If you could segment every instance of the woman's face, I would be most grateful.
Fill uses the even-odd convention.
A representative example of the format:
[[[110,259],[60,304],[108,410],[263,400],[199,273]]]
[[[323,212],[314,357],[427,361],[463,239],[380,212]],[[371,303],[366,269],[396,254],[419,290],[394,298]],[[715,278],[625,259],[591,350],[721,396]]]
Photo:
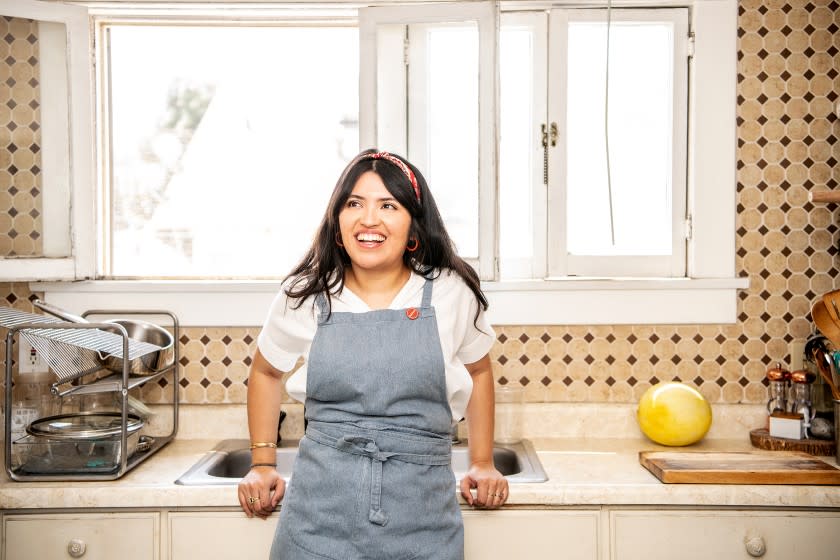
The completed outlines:
[[[342,242],[351,260],[353,266],[372,271],[389,271],[399,267],[404,267],[403,256],[408,240],[411,218],[407,209],[401,206],[385,186],[380,176],[369,170],[360,176],[339,214],[339,224]]]

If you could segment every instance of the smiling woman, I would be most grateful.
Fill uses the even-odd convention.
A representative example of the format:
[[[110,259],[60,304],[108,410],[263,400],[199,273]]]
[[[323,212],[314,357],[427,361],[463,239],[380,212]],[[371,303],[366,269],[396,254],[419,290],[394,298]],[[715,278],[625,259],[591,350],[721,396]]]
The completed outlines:
[[[458,485],[468,504],[495,509],[507,501],[509,484],[494,464],[493,436],[494,384],[489,350],[496,339],[484,313],[487,305],[475,271],[456,253],[426,181],[416,167],[392,153],[368,150],[355,157],[340,176],[309,251],[291,273],[268,313],[248,379],[248,412],[252,462],[238,489],[238,499],[247,516],[268,517],[282,499],[280,518],[270,557],[305,560],[318,558],[391,559],[409,553],[414,559],[459,560],[463,558],[463,524],[453,485],[451,427],[466,415],[469,427],[469,466]],[[301,441],[288,489],[276,466],[275,438],[283,376],[302,356],[305,363],[287,380],[286,389],[293,398],[305,401],[306,433]]]

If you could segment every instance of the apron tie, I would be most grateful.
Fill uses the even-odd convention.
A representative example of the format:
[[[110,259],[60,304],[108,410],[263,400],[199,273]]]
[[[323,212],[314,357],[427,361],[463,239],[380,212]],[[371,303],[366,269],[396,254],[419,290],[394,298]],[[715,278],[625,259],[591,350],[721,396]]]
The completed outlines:
[[[370,461],[371,470],[370,487],[370,506],[368,518],[370,522],[382,526],[387,525],[388,519],[381,507],[381,496],[383,463],[393,456],[400,454],[395,452],[382,452],[372,439],[358,436],[343,436],[336,441],[336,448],[341,451],[368,457]]]
[[[369,484],[370,490],[370,502],[368,519],[372,523],[382,526],[388,523],[388,518],[381,506],[382,477],[383,463],[391,458],[395,460],[413,464],[447,466],[451,463],[451,452],[429,454],[400,451],[387,452],[380,450],[374,439],[359,435],[345,434],[338,437],[334,437],[316,429],[311,422],[307,429],[305,437],[343,452],[366,457],[370,460],[371,471]]]

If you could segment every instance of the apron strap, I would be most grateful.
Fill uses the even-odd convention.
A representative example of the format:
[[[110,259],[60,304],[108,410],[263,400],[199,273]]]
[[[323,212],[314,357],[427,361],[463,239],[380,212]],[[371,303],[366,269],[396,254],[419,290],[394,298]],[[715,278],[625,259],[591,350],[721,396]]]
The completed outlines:
[[[368,518],[371,523],[382,526],[387,524],[388,518],[381,506],[382,475],[383,463],[396,454],[382,452],[373,440],[363,437],[343,436],[337,442],[336,448],[340,451],[366,457],[370,460],[370,480],[369,485],[370,501]]]
[[[431,307],[432,290],[433,286],[433,282],[430,278],[426,278],[425,280],[421,305],[421,309],[427,309]]]
[[[318,317],[318,322],[319,324],[326,320],[328,315],[328,308],[326,298],[323,292],[318,292],[315,299],[317,307],[319,312]]]

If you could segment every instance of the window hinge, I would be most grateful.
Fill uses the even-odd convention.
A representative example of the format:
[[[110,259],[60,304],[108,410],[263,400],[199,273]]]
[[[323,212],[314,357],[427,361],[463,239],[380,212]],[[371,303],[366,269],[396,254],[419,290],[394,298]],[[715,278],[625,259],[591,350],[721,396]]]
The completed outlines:
[[[688,58],[693,58],[695,53],[695,36],[694,32],[690,32],[688,36],[687,47],[687,54]]]
[[[685,240],[691,240],[693,236],[693,224],[692,215],[689,214],[685,219],[684,227],[685,235]]]

